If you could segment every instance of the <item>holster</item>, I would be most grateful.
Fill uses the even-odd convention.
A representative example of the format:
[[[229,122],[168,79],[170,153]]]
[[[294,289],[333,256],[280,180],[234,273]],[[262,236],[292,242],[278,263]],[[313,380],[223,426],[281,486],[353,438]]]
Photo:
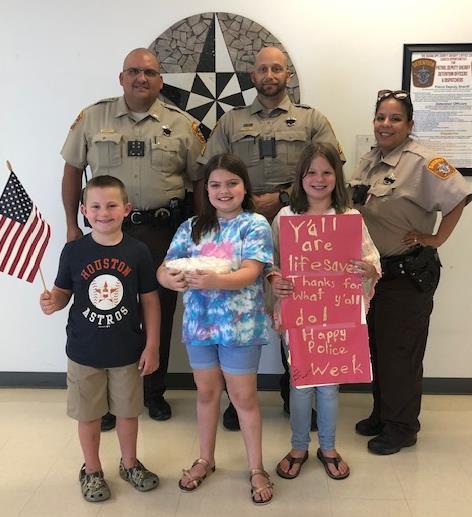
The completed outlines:
[[[381,258],[382,276],[383,280],[389,280],[408,277],[419,291],[427,292],[436,287],[439,277],[441,263],[436,249],[428,246],[424,247],[418,247],[409,253],[402,255]]]

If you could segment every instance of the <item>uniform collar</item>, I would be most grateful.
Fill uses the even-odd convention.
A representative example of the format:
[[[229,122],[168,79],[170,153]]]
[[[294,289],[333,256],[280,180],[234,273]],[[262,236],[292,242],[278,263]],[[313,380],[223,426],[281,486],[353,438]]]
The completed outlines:
[[[131,111],[126,103],[124,96],[122,96],[118,99],[117,104],[116,113],[115,117],[117,118],[121,117],[125,115],[130,115]],[[155,120],[160,121],[161,117],[163,103],[157,98],[153,104],[148,111],[148,115],[155,119]]]
[[[287,112],[289,111],[292,104],[287,94],[286,94],[282,100],[277,107],[273,108],[271,111],[279,110]],[[261,103],[258,96],[251,105],[249,110],[251,115],[267,110]]]
[[[404,151],[411,147],[413,141],[409,136],[403,143],[398,146],[391,152],[385,157],[382,157],[379,147],[376,147],[366,154],[363,159],[369,162],[376,163],[382,162],[392,167],[396,167]]]
[[[404,151],[409,148],[412,142],[411,138],[407,137],[403,143],[398,146],[391,152],[385,157],[381,158],[384,163],[392,167],[396,167]],[[380,150],[379,153],[380,155]]]

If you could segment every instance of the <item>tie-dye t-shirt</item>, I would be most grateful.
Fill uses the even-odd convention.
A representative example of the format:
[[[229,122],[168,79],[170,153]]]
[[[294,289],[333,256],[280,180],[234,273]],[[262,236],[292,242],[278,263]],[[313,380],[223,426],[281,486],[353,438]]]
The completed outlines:
[[[183,296],[184,308],[182,339],[187,345],[205,345],[216,344],[230,346],[260,345],[268,343],[268,330],[270,323],[265,310],[263,291],[263,273],[253,284],[238,290],[210,289],[206,290],[188,289]],[[243,211],[237,217],[230,219],[219,218],[219,230],[203,235],[197,246],[191,238],[191,224],[193,219],[186,220],[179,228],[172,241],[165,260],[198,256],[210,256],[231,259],[233,272],[238,270],[242,261],[248,259],[256,260],[265,264],[265,271],[273,264],[273,250],[271,229],[266,219],[261,215]]]

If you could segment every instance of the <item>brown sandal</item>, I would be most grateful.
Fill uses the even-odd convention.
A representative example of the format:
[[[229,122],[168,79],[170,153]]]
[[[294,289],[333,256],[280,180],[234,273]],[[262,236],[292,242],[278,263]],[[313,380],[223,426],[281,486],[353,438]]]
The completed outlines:
[[[265,505],[270,503],[273,499],[273,495],[267,500],[257,500],[256,496],[261,494],[261,492],[267,489],[273,489],[274,483],[270,481],[270,477],[268,473],[263,469],[252,469],[249,473],[249,479],[251,486],[251,498],[253,503],[257,505]],[[265,477],[268,481],[262,487],[256,488],[252,483],[252,479],[255,475],[259,475],[259,474]]]
[[[211,466],[208,461],[202,458],[197,458],[199,459],[195,460],[190,469],[182,469],[183,474],[186,478],[190,480],[190,485],[183,485],[180,479],[178,485],[181,491],[187,492],[191,492],[197,489],[207,477],[209,475],[215,471],[215,465]],[[205,469],[205,474],[201,476],[192,476],[190,473],[191,469],[198,464],[204,465]]]
[[[317,452],[317,456],[320,461],[323,465],[328,476],[333,479],[337,480],[341,480],[347,478],[350,473],[349,466],[346,473],[342,474],[336,475],[331,472],[329,468],[329,464],[334,464],[335,468],[339,470],[338,466],[342,459],[342,458],[338,453],[336,457],[328,457],[324,456],[320,448],[318,448]]]
[[[300,474],[302,466],[308,459],[308,451],[305,451],[304,457],[295,457],[288,453],[278,464],[276,468],[276,473],[281,477],[285,479],[294,479]],[[287,472],[283,471],[281,467],[281,463],[285,458],[289,463],[289,468]],[[289,474],[289,472],[293,466],[298,464],[300,465],[298,471],[294,474]]]

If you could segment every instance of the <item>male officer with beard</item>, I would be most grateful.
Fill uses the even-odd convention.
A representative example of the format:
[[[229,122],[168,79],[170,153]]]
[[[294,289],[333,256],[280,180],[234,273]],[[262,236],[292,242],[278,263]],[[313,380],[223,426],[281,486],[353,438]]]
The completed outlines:
[[[294,177],[296,163],[303,148],[311,142],[329,142],[338,149],[341,157],[344,161],[341,149],[327,118],[317,110],[304,105],[294,105],[287,95],[286,88],[291,75],[288,69],[287,57],[280,49],[273,47],[265,47],[256,55],[254,68],[251,73],[251,79],[258,93],[256,98],[250,106],[235,108],[222,116],[212,133],[203,154],[197,161],[204,166],[213,155],[225,152],[234,153],[242,159],[247,167],[253,190],[257,211],[263,215],[271,222],[282,206],[288,204],[290,190]],[[285,413],[289,413],[289,373],[285,354],[282,347],[282,359],[285,370],[280,382]],[[226,428],[233,430],[239,429],[238,417],[231,403],[224,414],[223,423]],[[312,414],[312,428],[316,428],[316,412]]]

